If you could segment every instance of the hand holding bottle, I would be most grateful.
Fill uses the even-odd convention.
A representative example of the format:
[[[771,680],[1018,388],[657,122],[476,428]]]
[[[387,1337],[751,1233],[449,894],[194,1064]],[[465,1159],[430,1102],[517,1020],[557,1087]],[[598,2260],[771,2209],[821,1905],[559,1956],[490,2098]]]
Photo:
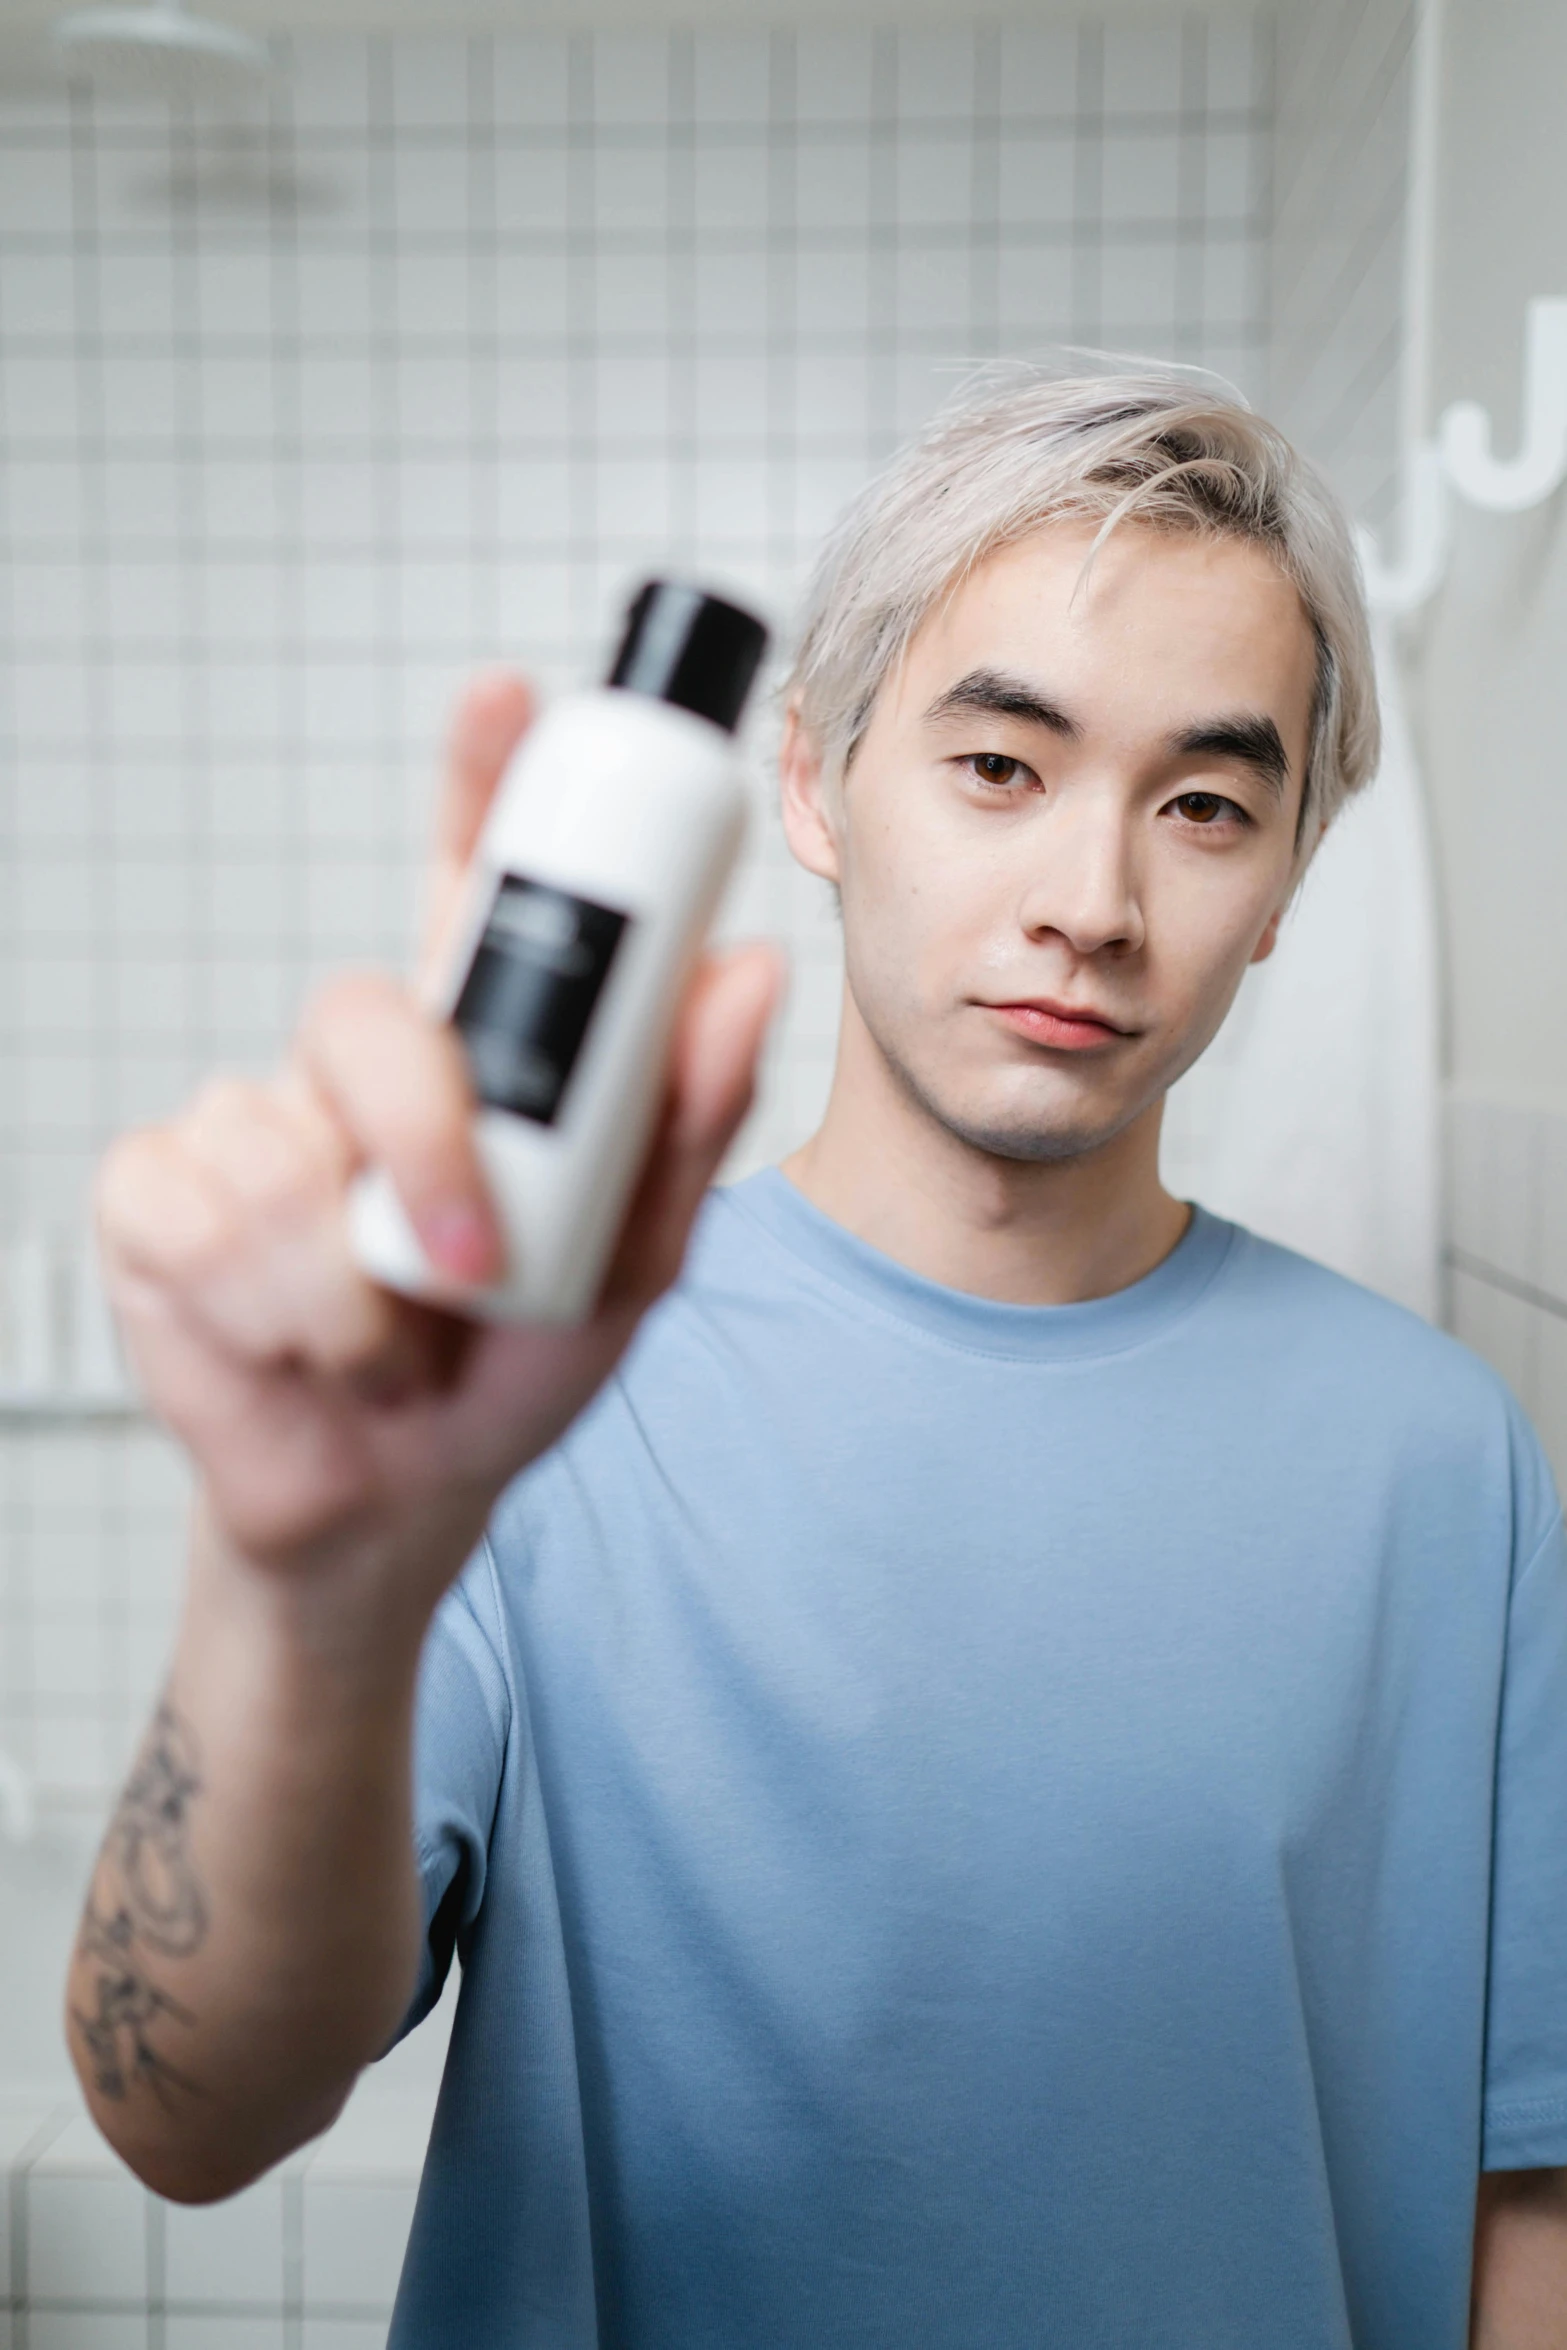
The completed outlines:
[[[492,1500],[513,1472],[552,1443],[606,1375],[645,1309],[676,1274],[694,1213],[751,1098],[756,1056],[780,983],[775,953],[756,948],[703,962],[690,981],[672,1039],[664,1106],[595,1310],[577,1329],[481,1326],[395,1295],[368,1279],[350,1254],[345,1205],[350,1184],[367,1164],[386,1170],[429,1262],[455,1290],[499,1279],[506,1248],[475,1144],[473,1084],[459,1037],[390,978],[363,975],[334,982],[310,1006],[284,1069],[265,1083],[217,1082],[169,1124],[132,1134],[109,1153],[98,1194],[107,1276],[130,1354],[149,1401],[194,1455],[214,1527],[247,1558],[283,1572],[324,1572],[340,1546],[384,1552],[400,1586],[425,1615],[477,1536]],[[495,789],[532,716],[521,681],[496,676],[471,688],[455,723],[433,880],[438,932],[451,914]]]

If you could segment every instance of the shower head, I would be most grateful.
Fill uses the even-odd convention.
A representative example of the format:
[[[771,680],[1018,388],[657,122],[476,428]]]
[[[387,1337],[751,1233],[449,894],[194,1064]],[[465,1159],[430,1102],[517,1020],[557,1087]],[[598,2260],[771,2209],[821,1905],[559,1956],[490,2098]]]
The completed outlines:
[[[229,26],[188,12],[180,0],[146,0],[146,4],[93,6],[75,10],[55,24],[52,37],[56,55],[69,72],[122,91],[161,95],[217,95],[232,92],[236,85],[268,74],[272,62],[264,42]]]

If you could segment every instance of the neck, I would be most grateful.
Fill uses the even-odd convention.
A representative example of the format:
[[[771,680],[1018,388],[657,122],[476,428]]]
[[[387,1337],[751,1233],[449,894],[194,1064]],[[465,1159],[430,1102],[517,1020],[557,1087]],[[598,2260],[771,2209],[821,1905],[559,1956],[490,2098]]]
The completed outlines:
[[[894,1075],[849,1000],[846,1005],[834,1080],[823,1124],[811,1140],[784,1162],[784,1172],[815,1206],[856,1236],[925,1278],[955,1289],[1009,1303],[1051,1305],[1083,1302],[1125,1288],[1154,1269],[1181,1239],[1190,1212],[1163,1189],[1157,1169],[1162,1103],[1155,1103],[1112,1139],[1075,1157],[1052,1161],[1013,1161],[979,1149],[940,1124]]]

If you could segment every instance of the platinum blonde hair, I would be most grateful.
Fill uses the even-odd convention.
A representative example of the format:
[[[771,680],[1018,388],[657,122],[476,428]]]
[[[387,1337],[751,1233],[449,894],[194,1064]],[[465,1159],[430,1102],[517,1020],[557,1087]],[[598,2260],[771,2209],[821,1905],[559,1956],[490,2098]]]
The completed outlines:
[[[808,592],[802,634],[785,695],[833,776],[847,772],[883,685],[932,611],[991,553],[1055,522],[1098,523],[1093,553],[1122,522],[1209,538],[1234,538],[1265,549],[1299,593],[1317,647],[1317,673],[1299,836],[1303,849],[1374,772],[1380,747],[1373,653],[1358,561],[1345,514],[1320,474],[1236,395],[1186,371],[1142,369],[1070,376],[1037,371],[961,395],[856,498],[826,541]]]

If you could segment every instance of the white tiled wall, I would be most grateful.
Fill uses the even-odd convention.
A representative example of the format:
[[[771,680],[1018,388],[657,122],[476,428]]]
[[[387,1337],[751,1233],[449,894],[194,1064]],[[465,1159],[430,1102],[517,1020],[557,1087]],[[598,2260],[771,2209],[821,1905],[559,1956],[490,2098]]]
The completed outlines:
[[[171,2205],[140,2188],[73,2105],[0,2105],[0,2350],[383,2350],[428,2132],[428,2108],[379,2100],[371,2090],[328,2134],[226,2204],[195,2208]]]
[[[1396,512],[1410,66],[1416,0],[1313,0],[1279,11],[1275,75],[1274,232],[1271,249],[1272,362],[1270,400],[1279,422],[1326,468],[1359,517],[1380,530]]]
[[[523,658],[554,683],[595,661],[627,584],[666,562],[716,573],[786,615],[807,556],[832,512],[973,361],[1076,341],[1201,359],[1263,390],[1269,44],[1245,15],[1155,24],[1042,22],[949,31],[300,40],[262,118],[242,125],[0,91],[0,1226],[75,1224],[91,1159],[114,1127],[164,1112],[212,1064],[264,1062],[313,976],[339,961],[404,955],[441,712],[475,661]],[[162,1441],[141,1428],[64,1426],[0,1432],[0,1748],[36,1772],[48,1800],[95,1806],[117,1771],[158,1663],[170,1606],[182,1480]],[[822,1094],[833,1030],[837,947],[827,908],[787,863],[764,803],[765,723],[759,724],[756,844],[731,918],[790,938],[796,991],[748,1152],[770,1156],[804,1131]]]

